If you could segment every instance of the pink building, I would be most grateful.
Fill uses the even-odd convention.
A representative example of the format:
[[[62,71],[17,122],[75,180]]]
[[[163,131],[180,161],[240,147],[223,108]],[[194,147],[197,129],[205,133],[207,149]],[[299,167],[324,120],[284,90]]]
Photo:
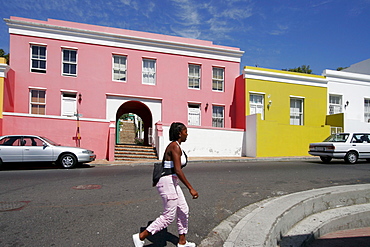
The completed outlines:
[[[158,147],[163,127],[174,121],[184,122],[191,128],[197,130],[230,131],[239,131],[232,128],[244,127],[238,125],[244,114],[237,114],[235,95],[236,80],[240,73],[240,60],[243,52],[237,48],[215,45],[209,41],[198,40],[98,26],[49,19],[44,21],[13,17],[5,20],[9,28],[10,38],[10,68],[5,79],[3,125],[2,134],[34,134],[46,136],[65,145],[76,145],[79,141],[81,146],[95,151],[98,159],[113,159],[114,147],[116,143],[116,128],[119,118],[126,113],[134,113],[141,117],[144,123],[144,144]],[[218,154],[229,156],[221,150]]]

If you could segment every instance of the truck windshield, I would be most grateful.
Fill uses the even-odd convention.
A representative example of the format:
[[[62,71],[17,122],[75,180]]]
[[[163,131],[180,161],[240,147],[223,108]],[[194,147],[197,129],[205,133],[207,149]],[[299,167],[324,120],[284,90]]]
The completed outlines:
[[[333,134],[329,136],[329,137],[324,140],[324,142],[346,142],[347,138],[348,140],[349,134],[345,133],[341,133],[339,134]]]

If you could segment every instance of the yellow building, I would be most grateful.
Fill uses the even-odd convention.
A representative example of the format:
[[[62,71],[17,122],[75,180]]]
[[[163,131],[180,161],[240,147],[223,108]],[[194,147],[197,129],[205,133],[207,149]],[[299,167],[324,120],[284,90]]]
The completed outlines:
[[[246,156],[257,157],[308,156],[309,143],[323,141],[330,133],[330,126],[325,125],[327,109],[327,82],[326,78],[322,76],[245,66],[243,73],[245,82],[246,116]]]
[[[2,57],[0,57],[0,135],[2,135],[2,128],[3,110],[3,106],[4,98],[3,100],[4,92],[4,83],[6,76],[7,70],[8,72],[9,67],[6,63],[6,59]]]

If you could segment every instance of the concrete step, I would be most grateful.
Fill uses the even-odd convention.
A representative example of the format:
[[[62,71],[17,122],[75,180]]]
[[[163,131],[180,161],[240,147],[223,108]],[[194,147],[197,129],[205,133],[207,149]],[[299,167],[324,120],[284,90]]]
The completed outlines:
[[[274,198],[269,198],[263,201],[247,206],[228,218],[215,228],[211,232],[208,237],[201,242],[200,247],[214,247],[218,246],[229,247],[241,247],[245,246],[252,247],[288,247],[307,246],[311,240],[329,232],[347,229],[369,226],[370,222],[370,184],[361,184],[357,185],[339,186],[311,190],[295,193]]]
[[[156,149],[152,147],[148,146],[135,145],[131,145],[119,144],[121,145],[116,145],[115,152],[115,160],[128,160],[157,159]]]

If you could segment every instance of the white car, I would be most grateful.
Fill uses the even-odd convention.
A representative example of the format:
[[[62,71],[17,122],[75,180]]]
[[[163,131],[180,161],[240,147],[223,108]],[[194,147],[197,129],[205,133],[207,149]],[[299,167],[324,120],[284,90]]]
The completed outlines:
[[[15,162],[55,162],[59,164],[64,168],[73,168],[79,163],[87,163],[95,160],[96,156],[93,151],[76,147],[63,146],[44,137],[32,135],[8,135],[0,137],[0,168],[2,163]]]
[[[326,139],[322,142],[316,143],[311,143],[309,147],[309,154],[316,156],[320,156],[321,160],[325,163],[329,162],[333,159],[344,159],[347,163],[354,164],[360,159],[365,159],[370,162],[370,133],[340,133],[338,134],[333,134]]]

